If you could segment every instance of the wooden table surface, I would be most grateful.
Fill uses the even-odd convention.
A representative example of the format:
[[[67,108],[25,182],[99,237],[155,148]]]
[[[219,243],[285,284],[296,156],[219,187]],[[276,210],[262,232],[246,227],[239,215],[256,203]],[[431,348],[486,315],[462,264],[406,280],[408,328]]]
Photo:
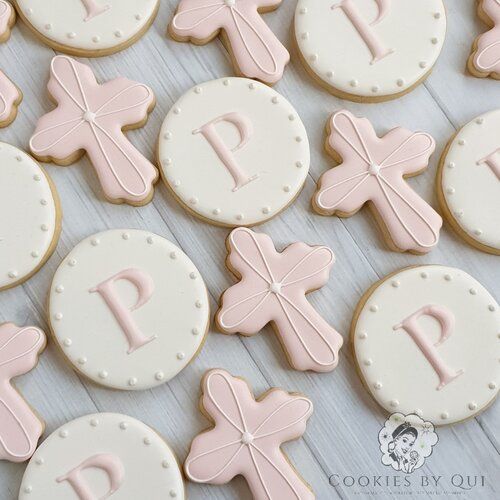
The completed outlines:
[[[285,445],[285,451],[320,499],[368,498],[371,491],[386,499],[394,492],[413,498],[436,497],[436,491],[460,492],[461,498],[499,498],[500,402],[495,403],[474,420],[439,430],[440,444],[417,475],[443,476],[443,485],[449,485],[450,475],[485,476],[485,486],[466,491],[455,487],[350,487],[330,485],[330,476],[393,476],[395,472],[381,464],[377,438],[386,416],[365,391],[356,373],[349,343],[343,347],[338,368],[331,374],[302,373],[290,370],[276,338],[269,329],[250,339],[211,333],[199,357],[173,380],[156,389],[142,392],[116,392],[95,386],[79,376],[65,363],[51,341],[35,370],[15,382],[47,422],[46,435],[65,422],[88,413],[104,411],[127,413],[158,429],[183,461],[193,436],[208,425],[198,411],[199,380],[208,368],[222,367],[249,380],[258,394],[273,386],[302,392],[314,400],[315,410],[303,439]],[[292,61],[276,88],[294,104],[307,127],[312,151],[312,167],[304,190],[294,204],[278,217],[257,229],[271,235],[279,247],[296,240],[331,246],[338,258],[327,286],[310,296],[311,303],[347,338],[352,314],[358,299],[370,285],[386,275],[408,265],[436,263],[460,267],[481,281],[499,299],[500,295],[500,257],[484,254],[466,245],[445,225],[438,247],[425,257],[388,252],[371,217],[365,210],[349,219],[321,217],[311,212],[310,201],[318,178],[333,163],[323,151],[323,130],[329,114],[342,107],[371,119],[380,134],[397,125],[431,133],[438,143],[428,171],[409,182],[426,199],[437,205],[433,186],[438,159],[449,138],[469,119],[500,106],[500,82],[465,75],[465,64],[474,38],[486,28],[476,17],[474,0],[445,0],[448,13],[448,32],[444,50],[430,78],[409,95],[388,103],[372,105],[355,104],[339,100],[317,86],[304,71],[293,48],[291,28],[296,1],[286,0],[277,12],[266,15],[267,22],[292,52]],[[115,205],[105,202],[89,162],[85,158],[69,168],[46,166],[58,189],[64,211],[63,232],[55,253],[37,275],[21,286],[0,294],[0,320],[47,327],[46,304],[51,279],[62,258],[82,239],[95,232],[113,228],[142,228],[160,234],[183,248],[205,276],[214,311],[220,295],[234,280],[224,266],[226,230],[214,227],[189,216],[160,184],[152,203],[142,208]],[[128,134],[134,144],[151,159],[162,120],[176,99],[194,84],[233,74],[227,53],[217,40],[204,47],[178,43],[166,37],[166,29],[178,0],[162,0],[159,15],[148,33],[128,50],[109,57],[88,61],[101,80],[123,75],[153,87],[158,103],[146,126]],[[9,42],[0,46],[0,65],[25,94],[17,120],[10,127],[0,130],[0,140],[25,149],[38,117],[52,108],[45,90],[53,50],[40,44],[19,21]],[[189,484],[187,490],[191,499],[247,499],[251,495],[240,477],[227,486],[215,487]],[[25,465],[0,463],[0,500],[16,499]]]

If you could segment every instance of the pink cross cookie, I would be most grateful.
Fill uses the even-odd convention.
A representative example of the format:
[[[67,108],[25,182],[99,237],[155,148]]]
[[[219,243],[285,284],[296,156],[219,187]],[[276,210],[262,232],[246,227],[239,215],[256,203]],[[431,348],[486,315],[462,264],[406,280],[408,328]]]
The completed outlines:
[[[294,470],[280,448],[283,443],[300,437],[306,429],[306,423],[313,410],[313,403],[303,396],[276,389],[271,390],[256,401],[248,385],[244,380],[234,377],[222,370],[211,370],[204,377],[202,384],[202,405],[204,410],[213,420],[215,427],[198,435],[193,441],[184,466],[187,477],[194,482],[215,484],[219,485],[229,483],[236,475],[242,475],[248,483],[255,500],[313,500],[315,495]]]
[[[28,460],[35,451],[38,441],[44,429],[44,425],[18,392],[11,386],[11,379],[17,376],[25,374],[34,368],[37,363],[39,354],[43,351],[46,344],[45,334],[37,328],[33,327],[20,328],[12,323],[0,324],[0,458],[14,462],[22,462]]]
[[[481,35],[476,40],[473,51],[469,60],[469,66],[473,74],[484,77],[489,76],[500,79],[500,0],[480,0],[479,5],[480,16],[482,17],[492,25],[492,29]]]
[[[82,150],[86,152],[97,173],[107,199],[114,203],[127,203],[133,205],[144,205],[150,201],[154,192],[153,186],[159,176],[157,170],[128,140],[121,130],[125,127],[129,129],[144,123],[155,104],[154,94],[150,88],[143,84],[134,82],[121,77],[99,86],[91,69],[67,56],[55,56],[51,64],[51,76],[48,86],[49,91],[58,104],[57,108],[39,119],[36,130],[30,141],[31,152],[41,161],[53,161],[61,165],[67,165],[77,160],[81,155]]]
[[[355,214],[367,201],[374,208],[384,232],[388,234],[393,247],[399,251],[407,251],[419,254],[429,252],[438,242],[442,219],[405,181],[405,177],[415,175],[427,167],[429,159],[435,148],[435,142],[430,135],[420,132],[414,133],[401,127],[395,128],[381,138],[377,136],[370,122],[364,118],[358,118],[344,110],[335,113],[330,119],[328,130],[327,148],[330,153],[341,156],[343,163],[331,169],[322,175],[312,204],[320,214],[345,217]]]
[[[177,12],[170,25],[169,30],[172,36],[180,41],[187,41],[192,40],[199,43],[211,40],[222,32],[228,40],[238,73],[249,78],[255,78],[269,84],[273,84],[281,79],[285,67],[288,63],[290,58],[289,53],[261,18],[260,13],[273,10],[279,6],[282,0],[181,0]]]
[[[2,71],[0,71],[0,128],[7,126],[15,119],[17,112],[17,108],[22,98],[20,91],[16,87]],[[13,25],[15,21],[15,12],[9,3],[5,2],[4,0],[0,0],[0,42],[4,42],[8,40]]]
[[[227,290],[222,297],[222,306],[216,317],[219,328],[225,333],[241,333],[245,335],[257,334],[267,323],[272,322],[293,367],[298,370],[311,370],[319,372],[327,372],[332,370],[338,365],[338,352],[343,342],[342,336],[320,316],[307,300],[306,294],[327,284],[330,270],[335,260],[333,252],[325,246],[316,246],[312,247],[300,242],[292,244],[281,253],[277,252],[270,237],[264,234],[258,234],[246,228],[237,228],[230,233],[228,240],[230,268],[237,276],[241,276],[241,281]]]

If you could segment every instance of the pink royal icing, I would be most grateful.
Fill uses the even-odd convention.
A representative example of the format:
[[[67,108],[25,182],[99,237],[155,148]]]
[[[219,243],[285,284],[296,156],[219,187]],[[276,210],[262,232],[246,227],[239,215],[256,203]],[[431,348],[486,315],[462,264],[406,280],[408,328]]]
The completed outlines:
[[[0,122],[6,122],[11,117],[17,102],[18,102],[20,97],[19,92],[17,88],[1,70],[0,72]]]
[[[40,118],[35,132],[30,141],[30,149],[37,157],[63,161],[82,150],[86,151],[99,176],[100,182],[108,199],[115,202],[123,201],[133,204],[141,204],[149,200],[153,192],[153,185],[158,175],[156,168],[131,144],[123,133],[122,128],[140,123],[146,119],[155,99],[152,90],[145,85],[121,77],[99,86],[91,69],[67,56],[55,56],[51,64],[51,76],[48,86],[49,91],[59,105],[56,109]]]
[[[339,153],[343,160],[342,164],[329,170],[321,176],[318,190],[315,195],[315,204],[321,213],[330,214],[354,214],[367,202],[371,202],[382,219],[395,246],[402,251],[425,253],[431,250],[438,242],[442,220],[438,213],[410,188],[404,177],[419,172],[428,166],[429,159],[435,148],[435,142],[430,135],[420,132],[414,133],[401,127],[395,128],[381,138],[377,136],[370,122],[364,118],[358,118],[344,110],[336,113],[331,117],[330,124],[331,131],[328,140],[330,148]]]
[[[229,263],[241,278],[240,282],[227,290],[222,297],[222,306],[217,315],[218,326],[226,333],[240,333],[248,335],[257,334],[268,322],[273,322],[291,363],[295,369],[325,372],[333,370],[338,365],[338,354],[343,342],[342,336],[323,319],[307,300],[306,293],[324,286],[328,280],[330,270],[335,260],[333,252],[325,246],[309,246],[303,243],[295,243],[286,248],[281,254],[277,252],[270,237],[264,234],[258,234],[246,228],[237,228],[229,235]]]
[[[490,30],[479,37],[476,43],[476,49],[472,58],[472,62],[475,69],[484,74],[500,74],[500,0],[482,0],[481,7],[487,16],[492,20],[494,27]]]
[[[0,38],[6,33],[10,30],[9,23],[12,16],[13,12],[11,5],[4,0],[0,0]]]
[[[21,328],[12,323],[6,323],[0,326],[0,458],[14,462],[22,462],[28,460],[35,451],[38,441],[43,431],[43,424],[19,393],[11,384],[11,379],[28,372],[34,368],[38,360],[38,356],[44,348],[46,343],[45,333],[34,327],[25,327]]]
[[[490,154],[486,157],[478,161],[477,164],[480,165],[486,164],[500,181],[500,148]]]
[[[290,59],[289,53],[262,19],[258,9],[267,9],[279,6],[282,0],[181,0],[176,14],[171,23],[171,29],[174,35],[183,38],[192,38],[196,40],[203,40],[210,39],[222,30],[228,38],[238,68],[243,76],[258,79],[266,83],[273,84],[282,78],[284,69]]]
[[[190,451],[185,463],[185,471],[190,480],[201,483],[225,484],[238,475],[242,475],[248,483],[254,498],[258,500],[311,500],[315,498],[313,493],[297,474],[279,448],[283,443],[300,437],[305,432],[307,419],[312,415],[313,403],[303,396],[290,394],[278,389],[271,390],[261,401],[256,401],[247,383],[222,370],[211,370],[205,375],[202,386],[203,394],[202,403],[205,410],[214,421],[216,427],[199,435],[193,440]]]

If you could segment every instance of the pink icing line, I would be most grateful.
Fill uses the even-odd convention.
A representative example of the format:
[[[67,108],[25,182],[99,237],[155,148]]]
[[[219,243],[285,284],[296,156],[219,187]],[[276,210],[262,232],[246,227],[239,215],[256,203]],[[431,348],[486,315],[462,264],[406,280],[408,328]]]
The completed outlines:
[[[229,237],[231,251],[236,253],[256,277],[261,278],[265,283],[264,288],[257,292],[251,293],[245,292],[240,300],[227,304],[227,298],[218,316],[219,325],[226,331],[235,331],[246,321],[256,314],[269,299],[276,297],[278,306],[276,314],[284,319],[291,328],[291,333],[299,343],[305,354],[301,354],[291,349],[288,353],[295,366],[321,371],[329,371],[335,368],[338,362],[338,351],[342,343],[342,338],[336,331],[328,326],[329,339],[318,325],[322,323],[317,312],[310,307],[305,311],[298,305],[293,297],[287,293],[287,288],[302,282],[299,293],[304,297],[307,290],[307,282],[312,278],[330,269],[335,260],[333,253],[329,248],[322,246],[310,248],[307,253],[280,278],[273,270],[258,239],[259,235],[246,228],[236,228]],[[243,233],[247,234],[258,252],[259,256],[265,267],[266,274],[261,273],[254,263],[249,260],[249,252],[241,248],[235,240],[236,236]],[[324,252],[328,253],[328,260],[325,264],[317,266],[314,272],[295,280],[288,281],[289,276],[304,265],[318,254]],[[331,355],[330,361],[324,362],[313,352],[308,344],[312,334],[319,336],[323,344]],[[231,324],[226,322],[225,317],[246,303],[261,296],[258,303],[246,314],[237,321]],[[298,327],[294,321],[289,308],[297,313],[304,319],[311,330],[307,331]],[[293,341],[287,331],[277,326],[286,345]],[[243,281],[239,286],[248,278],[252,278],[247,269],[242,270]],[[250,327],[254,333],[259,329],[254,325]],[[268,321],[275,319],[269,316]]]
[[[486,157],[482,159],[477,162],[478,165],[486,164],[493,172],[497,177],[500,181],[500,148],[495,151]]]
[[[196,482],[211,483],[219,479],[227,482],[237,473],[242,473],[249,483],[251,488],[255,489],[254,483],[258,482],[266,496],[254,490],[254,497],[267,499],[290,498],[289,493],[298,500],[315,497],[296,476],[292,468],[273,459],[280,446],[286,439],[280,439],[279,434],[292,429],[296,431],[291,439],[299,437],[303,432],[302,427],[312,413],[313,405],[307,398],[300,396],[292,396],[280,391],[280,403],[273,408],[259,411],[258,424],[251,427],[246,420],[249,409],[245,403],[249,397],[253,398],[246,384],[222,370],[211,370],[204,379],[204,397],[223,418],[218,420],[216,413],[205,407],[216,421],[216,430],[234,429],[240,435],[238,440],[231,439],[230,432],[227,437],[222,438],[225,442],[214,447],[212,442],[205,447],[203,433],[194,441],[189,455],[186,460],[185,467],[186,473],[190,479]],[[209,477],[201,477],[191,471],[196,462],[238,444],[236,451],[222,463],[214,457],[209,464],[217,470],[208,472]],[[262,457],[283,480],[290,491],[280,491],[280,497],[272,496],[270,481],[260,468],[256,459],[256,454]],[[260,432],[263,427],[278,414],[290,421],[281,424],[273,430]],[[239,422],[230,416],[226,406],[234,404],[237,409]],[[224,392],[219,392],[213,387],[215,378],[220,378],[224,385]],[[261,402],[256,404],[260,410],[266,403],[268,396]],[[297,402],[305,403],[298,414]],[[244,449],[248,450],[250,457],[243,453]],[[291,420],[289,412],[296,412]],[[225,400],[228,396],[230,401]],[[271,440],[266,438],[276,438]]]
[[[34,452],[43,427],[41,423],[29,406],[10,383],[11,378],[24,374],[33,369],[37,362],[37,356],[44,346],[46,341],[44,333],[39,329],[32,327],[20,328],[11,323],[0,325],[0,339],[7,335],[7,339],[0,347],[0,400],[1,408],[7,412],[2,420],[2,425],[0,429],[0,458],[16,462],[27,460]],[[9,358],[3,358],[6,349],[14,349]],[[36,335],[35,340],[31,336],[32,332]]]
[[[283,46],[262,20],[257,11],[258,7],[280,4],[281,0],[272,1],[266,0],[224,0],[216,2],[208,0],[206,4],[201,5],[195,0],[182,0],[179,5],[178,12],[173,18],[171,26],[175,33],[180,36],[191,36],[198,39],[207,38],[205,31],[209,30],[213,33],[223,28],[231,42],[233,52],[240,68],[245,76],[258,78],[272,84],[281,78],[285,66],[289,60],[289,54]],[[269,69],[262,60],[268,58],[273,66]]]
[[[463,373],[463,370],[456,371],[448,367],[439,353],[436,348],[447,340],[451,336],[455,322],[455,318],[452,312],[443,306],[431,305],[427,305],[418,310],[402,321],[402,323],[393,327],[394,330],[403,329],[407,332],[418,347],[430,363],[439,378],[440,382],[435,390],[440,390]],[[418,323],[418,319],[425,315],[430,316],[438,321],[441,328],[440,337],[437,343],[433,345],[426,334]]]
[[[483,0],[482,7],[485,12],[494,24],[494,28],[479,37],[477,44],[477,51],[473,59],[474,66],[481,72],[488,72],[495,73],[500,72],[500,0]]]
[[[74,147],[70,154],[81,148],[78,141],[83,140],[74,133],[82,126],[87,126],[83,133],[91,132],[90,138],[84,147],[90,155],[100,176],[103,188],[111,199],[123,198],[131,202],[145,200],[152,190],[152,182],[157,176],[155,167],[135,150],[122,133],[117,131],[108,124],[100,124],[99,121],[115,115],[117,125],[124,126],[137,121],[130,112],[138,108],[144,108],[155,99],[152,92],[146,85],[133,82],[125,88],[119,89],[119,84],[115,83],[118,90],[98,107],[92,105],[104,91],[81,78],[82,68],[88,68],[66,56],[55,56],[51,64],[51,74],[58,86],[63,91],[65,98],[58,98],[59,109],[41,118],[50,125],[43,127],[39,124],[35,133],[30,140],[30,147],[34,154],[57,156],[56,148],[64,143],[69,143],[69,148]],[[126,93],[133,97],[131,93],[135,89],[145,90],[145,96],[127,106],[115,110],[105,111],[107,107]],[[136,191],[128,186],[133,182],[131,175],[132,171],[138,176],[143,186],[142,191]],[[48,143],[43,141],[43,136],[53,134],[60,127],[64,127],[63,134]],[[76,82],[82,101],[70,91],[69,86]],[[116,193],[110,185],[110,176],[115,180],[122,192]],[[63,61],[68,64],[60,74],[55,66]],[[75,106],[79,109],[77,116],[68,117]],[[105,85],[109,88],[118,79]],[[123,159],[128,167],[123,171]],[[111,143],[111,147],[105,146],[105,142]],[[142,112],[142,119],[148,115]],[[118,167],[122,168],[122,172],[118,172]],[[69,130],[64,129],[71,124]],[[64,72],[69,68],[69,73]],[[102,156],[103,162],[98,156]]]
[[[332,183],[326,180],[326,176],[322,177],[321,187],[316,196],[316,203],[322,209],[334,211],[347,200],[357,207],[351,211],[357,211],[366,201],[358,189],[371,178],[376,178],[376,189],[370,189],[366,199],[372,200],[383,199],[398,222],[416,245],[415,250],[428,250],[437,244],[439,237],[439,226],[422,214],[415,203],[408,198],[409,193],[416,197],[414,192],[409,189],[405,193],[384,175],[384,170],[396,167],[402,167],[420,158],[428,158],[435,148],[435,143],[430,134],[420,133],[403,134],[404,129],[394,129],[406,136],[393,150],[382,147],[377,148],[378,153],[384,155],[382,161],[378,160],[368,145],[368,136],[376,136],[368,121],[355,118],[349,111],[339,111],[331,117],[331,128],[330,143],[334,143],[336,134],[348,145],[351,151],[343,157],[350,164],[334,168],[352,171],[352,175],[348,176],[340,181]],[[425,243],[422,239],[411,227],[408,219],[403,218],[402,210],[410,210],[416,218],[420,219],[431,232],[433,239],[430,243]],[[356,182],[344,195],[333,204],[326,203],[322,199],[331,191],[335,191],[342,186],[356,180]],[[421,137],[427,138],[428,143],[426,147],[415,152],[412,151],[412,142]],[[340,117],[345,118],[354,132],[354,137],[350,137],[351,129],[346,129],[338,122]],[[397,161],[390,162],[391,158],[408,149],[407,156]],[[358,157],[366,166],[366,170],[359,172],[359,165],[352,160]],[[424,205],[433,216],[437,215],[428,205]],[[389,194],[394,194],[397,198],[393,201]],[[361,148],[356,146],[355,141],[360,143]],[[378,144],[383,144],[384,139],[380,139]],[[442,222],[439,216],[437,220]]]
[[[110,5],[101,5],[96,2],[96,0],[81,0],[87,12],[87,15],[84,20],[86,22],[99,15],[110,9]]]

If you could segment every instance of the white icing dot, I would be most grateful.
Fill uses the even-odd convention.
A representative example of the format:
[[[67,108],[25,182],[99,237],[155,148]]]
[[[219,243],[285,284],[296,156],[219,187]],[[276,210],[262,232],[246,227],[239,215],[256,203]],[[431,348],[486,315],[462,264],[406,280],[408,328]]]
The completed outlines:
[[[224,79],[226,80],[223,80],[223,85],[225,86],[229,86],[230,82],[228,79]]]
[[[33,251],[32,250],[31,255],[33,258],[37,258],[39,257],[39,253],[37,251]]]
[[[59,436],[62,438],[66,438],[68,435],[68,431],[66,430],[62,430],[59,432]]]
[[[174,114],[178,114],[177,115],[181,113],[181,112],[180,108],[177,107],[173,109]]]
[[[197,278],[197,274],[195,272],[191,272],[189,275],[190,278],[194,280],[195,279]]]
[[[463,216],[464,212],[463,210],[458,210],[454,211],[454,213],[455,217],[460,218]]]
[[[249,87],[249,89],[254,90],[255,88],[256,87],[254,82],[253,82],[248,85]]]
[[[365,340],[368,336],[366,332],[362,332],[357,336],[361,339]]]
[[[63,314],[61,313],[56,313],[54,316],[55,320],[59,321],[63,318]]]
[[[262,208],[262,213],[265,214],[269,214],[271,210],[270,207],[267,206]]]
[[[222,211],[218,208],[216,208],[211,212],[215,215],[219,215],[221,212]]]
[[[41,198],[40,203],[42,206],[46,206],[48,204],[47,200],[43,199],[42,200]]]
[[[176,188],[180,187],[181,183],[181,181],[179,180],[175,180],[173,183],[174,187]]]
[[[16,271],[11,271],[8,273],[8,277],[12,279],[17,277],[18,276],[18,272]]]
[[[83,357],[79,357],[81,358],[77,358],[79,359],[77,360],[80,365],[84,365],[87,361],[87,358]]]
[[[68,32],[70,33],[67,33],[67,38],[72,39],[74,39],[76,37],[76,33],[72,32]]]
[[[44,232],[46,232],[50,229],[49,228],[46,224],[42,224],[41,226],[41,230]]]
[[[441,13],[437,12],[434,14],[434,18],[436,19],[440,19],[441,17]]]
[[[466,141],[464,139],[460,139],[459,141],[458,139],[458,144],[462,146],[466,144]]]
[[[371,89],[373,93],[375,93],[379,92],[380,88],[378,85],[373,85]]]
[[[124,422],[121,422],[119,425],[120,429],[122,430],[126,430],[128,427],[128,423]]]
[[[441,419],[445,420],[449,418],[449,416],[448,412],[443,412],[443,414],[442,412],[440,416],[441,418]]]
[[[474,234],[478,236],[482,235],[483,231],[480,229],[475,229],[474,232]]]
[[[170,490],[170,496],[173,498],[177,497],[177,492],[174,490]]]
[[[302,7],[299,11],[300,14],[303,15],[307,13],[307,9],[306,7]]]
[[[352,87],[358,87],[359,83],[358,80],[354,79],[350,81],[351,88]]]
[[[130,238],[130,233],[123,233],[122,235],[122,239],[125,240],[129,240]]]
[[[420,275],[423,279],[427,279],[428,278],[428,274],[427,272],[422,272]]]
[[[390,406],[394,408],[397,408],[395,407],[399,406],[399,401],[397,400],[391,400],[390,402]]]
[[[395,281],[392,281],[391,285],[393,286],[391,287],[398,288],[400,286],[400,282],[396,280],[394,280]]]
[[[91,241],[91,245],[94,246],[98,246],[100,242],[101,241],[97,238],[93,238]]]
[[[185,353],[181,352],[178,352],[176,356],[178,360],[183,360],[185,357]]]
[[[283,191],[287,193],[290,192],[291,188],[289,185],[285,185],[284,187],[283,185]]]
[[[43,465],[44,463],[44,462],[43,458],[39,457],[40,458],[36,458],[35,463],[38,465]]]
[[[120,30],[116,30],[114,34],[115,34],[115,37],[120,38],[123,36],[123,32]]]
[[[371,366],[373,363],[374,362],[370,359],[366,359],[365,361],[364,359],[364,365],[367,366]]]
[[[166,165],[171,165],[172,163],[172,159],[170,158],[167,158],[163,159],[162,163]]]
[[[177,256],[175,252],[173,250],[170,254],[170,258],[174,260],[175,258],[176,260]]]
[[[138,381],[136,377],[131,377],[128,381],[128,385],[132,387],[136,385]]]
[[[331,71],[327,71],[326,74],[326,76],[329,78],[333,78],[334,74],[334,72],[330,70]]]
[[[403,80],[405,79],[399,78],[396,83],[398,83],[396,84],[400,87],[404,86],[405,81]]]
[[[64,286],[62,285],[57,285],[55,289],[56,293],[60,293],[59,294],[64,292]]]
[[[294,114],[290,114],[288,117],[289,121],[293,121],[295,120],[295,116]]]
[[[477,408],[477,404],[473,402],[472,402],[468,404],[468,408],[471,410],[476,410]]]
[[[455,168],[456,164],[453,162],[449,162],[447,166],[450,170],[451,169]]]
[[[301,161],[297,161],[295,164],[297,168],[301,168],[303,167],[303,163]]]
[[[374,383],[373,386],[376,390],[380,390],[382,387],[382,383],[377,381],[377,382]]]
[[[36,174],[33,177],[33,179],[37,182],[39,182],[41,179],[40,175]]]
[[[135,17],[135,19],[139,21],[142,20],[142,15],[140,14],[136,14]]]
[[[435,45],[438,44],[438,38],[434,37],[431,38],[431,43]]]
[[[477,294],[477,290],[473,288],[471,288],[470,290],[469,288],[469,292],[471,295],[475,295]]]
[[[97,427],[99,423],[100,422],[96,419],[94,418],[90,420],[90,425],[93,427]]]
[[[199,335],[200,332],[198,328],[194,327],[191,331],[192,334],[195,335]]]
[[[69,338],[65,338],[63,342],[64,346],[69,347],[72,345],[72,340]]]
[[[455,188],[451,187],[450,187],[446,189],[447,193],[451,195],[455,193]]]
[[[201,301],[199,300],[197,300],[195,304],[197,308],[201,308],[203,305]]]
[[[196,205],[198,202],[198,198],[194,197],[192,197],[193,198],[190,198],[189,202],[191,203],[189,204]]]
[[[379,308],[378,307],[377,305],[374,305],[370,306],[370,311],[373,312],[377,312]]]
[[[307,32],[303,32],[305,33],[302,33],[301,37],[303,40],[307,40],[309,37],[309,33]]]
[[[163,137],[164,137],[165,140],[170,140],[172,137],[172,133],[170,132],[166,132]]]
[[[481,117],[476,119],[476,124],[480,125],[484,123],[484,118]]]
[[[103,370],[98,373],[99,378],[103,379],[107,378],[108,374],[108,372],[104,370]]]
[[[427,67],[427,62],[425,61],[421,61],[419,64],[420,68],[424,69],[425,68]]]
[[[149,245],[150,243],[150,245],[154,243],[154,240],[152,236],[147,237],[147,240],[146,240]]]
[[[164,373],[160,371],[155,374],[155,379],[158,381],[160,381],[164,379]]]
[[[279,101],[278,97],[277,96],[273,96],[271,100],[273,104],[277,104]]]
[[[99,43],[100,41],[100,37],[96,35],[96,37],[95,35],[92,39],[92,41],[95,43]]]
[[[149,437],[146,437],[143,439],[143,443],[148,446],[151,444],[151,439]]]
[[[490,382],[488,385],[489,389],[494,390],[497,386],[495,382]]]
[[[71,259],[68,261],[68,265],[71,267],[74,267],[76,265],[77,261],[75,259]]]
[[[240,221],[243,220],[244,217],[243,214],[237,214],[236,217],[236,219]]]
[[[301,136],[298,136],[295,138],[296,142],[300,142],[299,143],[303,141],[301,140],[303,140]]]
[[[162,461],[162,467],[167,469],[168,468],[170,467],[170,464],[168,460],[166,459]]]
[[[27,494],[30,494],[33,490],[32,486],[27,486],[24,488],[24,492]]]
[[[44,26],[46,30],[50,30],[52,29],[52,25],[50,23],[46,23],[48,24],[44,24],[46,25]]]
[[[446,281],[450,281],[452,280],[452,276],[450,274],[446,274],[445,273],[444,278]]]
[[[200,94],[202,92],[202,88],[200,87],[195,87],[194,91],[196,94]]]
[[[318,57],[318,55],[316,54],[311,54],[310,57],[309,57],[312,62],[313,62],[317,61]]]
[[[489,305],[488,307],[489,311],[494,312],[496,309],[494,305]]]

